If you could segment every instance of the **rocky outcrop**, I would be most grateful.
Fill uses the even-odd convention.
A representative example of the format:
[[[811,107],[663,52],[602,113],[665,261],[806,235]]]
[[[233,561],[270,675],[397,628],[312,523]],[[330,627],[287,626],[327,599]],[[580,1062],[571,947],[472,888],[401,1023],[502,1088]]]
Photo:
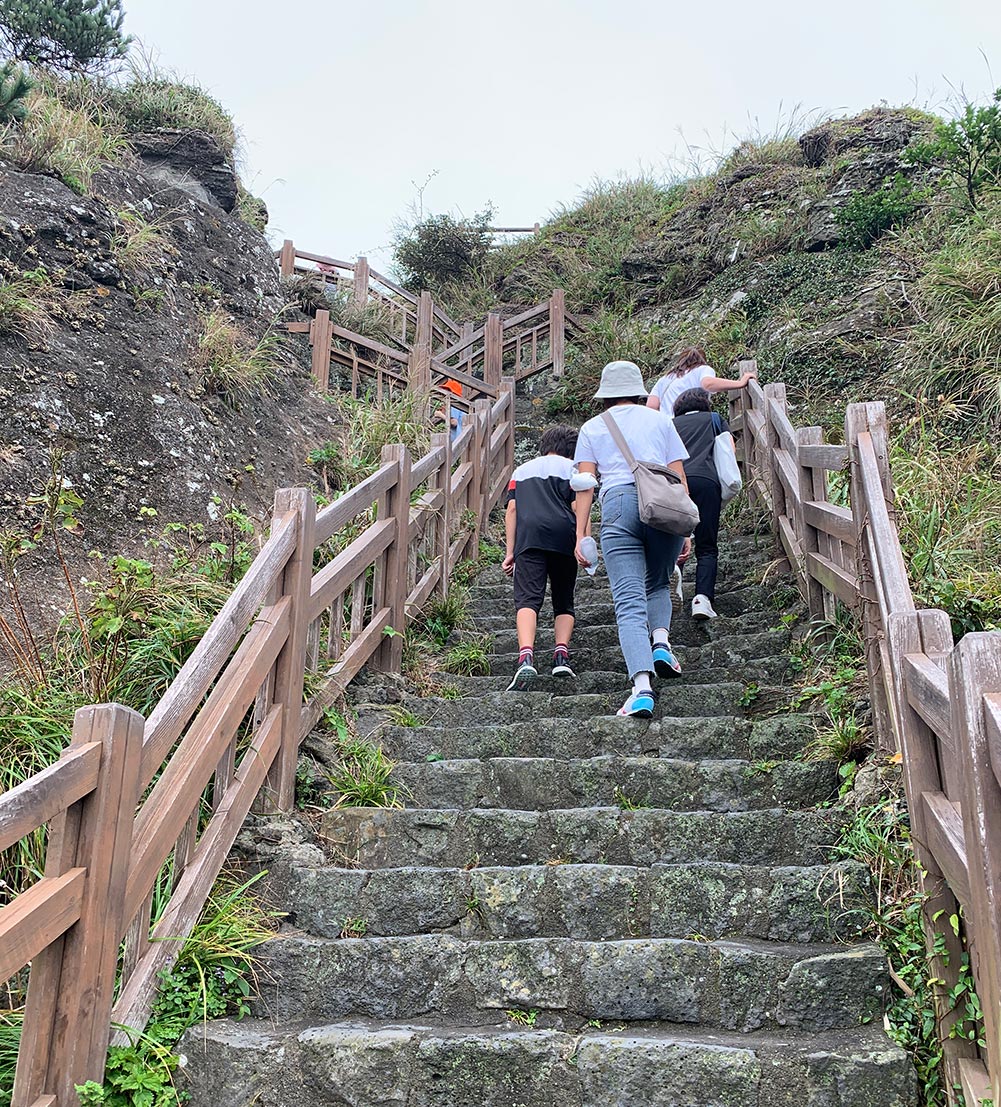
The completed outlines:
[[[141,159],[145,175],[152,180],[186,192],[201,202],[216,205],[228,213],[234,210],[238,197],[238,179],[234,168],[213,136],[203,131],[170,129],[161,129],[156,131],[129,134],[129,142]]]

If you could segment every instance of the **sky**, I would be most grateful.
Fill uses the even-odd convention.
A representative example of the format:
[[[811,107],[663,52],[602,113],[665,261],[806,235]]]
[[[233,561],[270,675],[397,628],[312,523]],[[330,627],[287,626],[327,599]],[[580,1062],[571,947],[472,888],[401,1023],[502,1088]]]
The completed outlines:
[[[495,225],[527,227],[574,200],[592,181],[646,173],[670,176],[696,156],[730,147],[740,138],[782,131],[793,121],[848,114],[882,102],[944,110],[959,90],[976,99],[1001,84],[1001,4],[994,0],[753,0],[505,0],[502,4],[463,0],[125,0],[126,28],[161,65],[204,86],[233,114],[241,134],[244,181],[269,205],[271,241],[289,238],[305,250],[350,259],[364,253],[382,271],[390,269],[394,228],[418,211],[470,216],[492,203]]]

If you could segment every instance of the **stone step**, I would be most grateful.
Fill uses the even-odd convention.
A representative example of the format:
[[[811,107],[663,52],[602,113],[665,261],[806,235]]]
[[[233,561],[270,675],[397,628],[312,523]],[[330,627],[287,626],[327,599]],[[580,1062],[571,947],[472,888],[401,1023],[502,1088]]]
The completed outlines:
[[[683,681],[704,683],[714,680],[743,683],[778,684],[799,671],[792,666],[789,653],[724,662],[725,651],[716,649],[715,654],[722,659],[714,662],[712,648],[678,647],[676,654],[682,667]],[[591,673],[610,670],[618,672],[621,680],[624,669],[621,653],[616,649],[593,650],[586,647],[580,650],[572,647],[570,665],[578,676]],[[490,662],[491,674],[510,679],[518,665],[520,656],[517,651],[492,655]],[[538,648],[535,657],[535,665],[539,672],[540,688],[548,687],[552,657],[551,648]],[[452,675],[443,675],[441,680],[453,683],[462,682]]]
[[[481,725],[446,725],[433,711],[414,705],[424,723],[418,727],[386,726],[379,730],[380,739],[394,760],[419,761],[432,757],[455,759],[499,757],[550,757],[563,759],[586,758],[610,754],[633,755],[643,754],[682,759],[733,758],[755,761],[782,759],[798,755],[815,734],[815,720],[809,715],[785,714],[759,719],[736,717],[663,717],[651,720],[635,720],[606,715],[584,721],[573,719],[535,719],[496,725],[486,715]]]
[[[550,1029],[531,1029],[508,1020],[489,1026],[440,1025],[427,1020],[401,1025],[362,1020],[281,1030],[262,1020],[202,1022],[188,1031],[181,1045],[187,1063],[177,1073],[179,1087],[190,1095],[190,1107],[608,1107],[913,1107],[918,1102],[915,1075],[906,1055],[875,1028],[829,1031],[820,1036],[787,1030],[744,1034],[700,1031],[689,1026],[655,1026],[627,1029],[614,1022],[573,1033]]]
[[[430,1015],[472,1023],[493,1021],[505,1010],[545,1011],[576,1019],[658,1020],[746,1032],[774,1026],[814,1032],[855,1027],[880,1015],[887,976],[886,956],[876,945],[849,946],[646,938],[593,942],[564,938],[480,941],[441,934],[380,938],[325,939],[286,929],[254,951],[260,975],[275,984],[264,988],[251,1013],[276,1019],[328,1020],[356,1016],[384,1019],[407,1019]]]
[[[697,863],[648,867],[576,864],[462,869],[402,868],[368,871],[320,866],[293,866],[281,880],[283,898],[297,927],[318,937],[335,938],[362,925],[367,937],[446,932],[470,938],[512,938],[567,937],[592,941],[635,937],[712,938],[732,937],[795,942],[828,942],[856,938],[869,913],[861,912],[868,892],[868,878],[862,866],[843,862],[829,865],[776,867]]]
[[[538,674],[530,689],[534,694],[547,693],[552,696],[585,695],[608,695],[617,710],[632,687],[626,676],[621,655],[617,658],[609,650],[599,670],[589,670],[575,657],[571,661],[575,676],[553,675],[549,670],[550,658],[543,655],[536,659]],[[781,658],[777,666],[771,669],[746,663],[725,670],[702,669],[688,670],[681,661],[683,670],[680,678],[672,678],[658,685],[660,700],[672,703],[672,711],[678,712],[676,690],[684,688],[717,689],[727,687],[738,689],[737,700],[720,698],[720,712],[727,714],[742,708],[739,701],[749,683],[776,683],[785,677],[789,658]],[[439,682],[460,690],[462,697],[474,701],[488,694],[504,693],[509,685],[516,666],[496,667],[492,667],[492,674],[485,676],[444,675]],[[772,675],[777,679],[768,682],[767,675]]]
[[[735,811],[766,807],[806,808],[830,799],[837,789],[838,775],[835,762],[713,760],[695,762],[663,758],[606,756],[570,761],[547,758],[505,758],[422,761],[397,764],[392,778],[409,792],[408,805],[429,808],[505,808],[523,810],[621,805],[679,810]]]
[[[750,634],[757,634],[774,630],[779,624],[770,612],[754,611],[732,618],[698,622],[687,618],[674,618],[671,628],[671,644],[682,646],[703,646],[710,642]],[[518,650],[513,611],[479,618],[474,625],[475,632],[491,634],[494,652],[510,652]],[[580,619],[574,636],[577,644],[597,648],[618,647],[618,631],[610,607],[600,622]],[[551,615],[546,611],[540,620],[539,644],[552,645]]]
[[[470,726],[488,719],[495,724],[550,718],[581,720],[589,725],[599,717],[615,715],[629,691],[629,684],[623,674],[617,691],[608,690],[600,693],[575,692],[571,684],[558,691],[534,691],[510,693],[494,688],[484,693],[453,699],[433,697],[403,697],[403,705],[424,721],[439,726]],[[688,684],[680,679],[657,681],[657,717],[696,717],[741,716],[744,712],[745,685],[735,682],[708,684]]]
[[[580,808],[547,811],[344,808],[323,812],[320,832],[337,862],[372,869],[406,866],[456,868],[479,865],[514,866],[566,862],[647,866],[658,863],[703,862],[780,865],[811,865],[824,863],[830,844],[835,841],[844,815],[830,810],[791,812],[776,808],[742,812],[679,812],[660,809]]]

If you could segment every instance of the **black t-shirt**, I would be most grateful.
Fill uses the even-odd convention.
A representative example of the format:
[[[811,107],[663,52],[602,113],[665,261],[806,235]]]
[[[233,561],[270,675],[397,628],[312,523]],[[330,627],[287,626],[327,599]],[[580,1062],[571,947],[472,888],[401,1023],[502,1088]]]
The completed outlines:
[[[725,419],[713,412],[695,411],[674,418],[674,426],[689,453],[689,458],[682,463],[687,477],[699,477],[713,480],[720,483],[713,460],[713,452],[716,436],[730,429]]]
[[[576,523],[572,505],[574,494],[570,486],[573,463],[570,459],[554,454],[535,458],[514,470],[509,486],[507,500],[516,502],[515,558],[523,550],[536,549],[572,555],[576,544]]]

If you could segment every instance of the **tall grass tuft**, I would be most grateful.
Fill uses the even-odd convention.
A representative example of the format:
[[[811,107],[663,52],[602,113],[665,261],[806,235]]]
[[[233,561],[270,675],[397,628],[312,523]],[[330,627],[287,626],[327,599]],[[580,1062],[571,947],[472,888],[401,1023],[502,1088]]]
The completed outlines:
[[[258,394],[269,392],[276,379],[280,363],[280,337],[270,330],[256,340],[224,313],[213,311],[204,316],[193,363],[202,373],[203,386],[208,394],[219,396],[233,406],[238,406],[241,401]]]

